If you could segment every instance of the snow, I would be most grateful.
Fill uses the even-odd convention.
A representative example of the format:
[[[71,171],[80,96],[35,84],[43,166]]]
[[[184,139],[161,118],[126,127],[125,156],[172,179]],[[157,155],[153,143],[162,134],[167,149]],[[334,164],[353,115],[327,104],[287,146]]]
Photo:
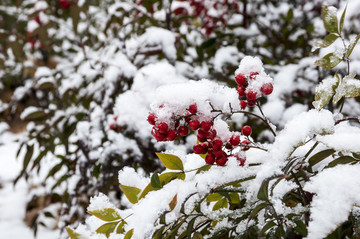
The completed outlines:
[[[311,179],[311,181],[305,185],[304,190],[315,193],[310,209],[311,215],[311,221],[309,222],[307,239],[312,239],[325,238],[329,233],[337,228],[342,222],[346,221],[354,205],[360,203],[359,194],[360,196],[360,173],[359,175],[360,165],[341,165],[334,168],[326,169]]]
[[[24,136],[22,135],[15,135],[8,133],[3,133],[0,137],[0,153],[2,156],[0,160],[0,206],[0,225],[1,237],[14,239],[33,238],[33,231],[28,227],[26,225],[24,221],[25,217],[25,207],[30,188],[30,185],[22,178],[14,187],[13,181],[18,174],[19,174],[22,167],[22,162],[15,157],[19,144],[15,140]],[[40,226],[37,235],[37,239],[59,238],[60,234],[60,230],[55,230],[53,231]]]

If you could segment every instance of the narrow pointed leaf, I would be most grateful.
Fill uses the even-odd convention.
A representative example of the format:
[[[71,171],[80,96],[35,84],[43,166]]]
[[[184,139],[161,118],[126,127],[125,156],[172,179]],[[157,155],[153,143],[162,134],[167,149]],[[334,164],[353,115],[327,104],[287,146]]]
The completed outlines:
[[[129,201],[134,204],[138,202],[138,194],[142,191],[139,188],[133,187],[122,185],[120,185],[120,187]]]
[[[346,13],[347,8],[347,4],[341,16],[340,21],[339,32],[341,35],[343,27]]]
[[[212,209],[214,211],[218,210],[222,208],[227,208],[228,206],[228,202],[226,198],[225,197],[223,198],[217,202],[215,204]]]
[[[345,58],[349,58],[355,47],[360,38],[360,34],[359,34],[354,38],[356,39],[351,40],[346,53],[345,54]]]
[[[108,221],[109,222],[122,219],[121,218],[121,217],[117,211],[115,209],[111,208],[103,208],[105,209],[98,210],[86,211],[90,214],[104,221]]]
[[[192,234],[195,221],[197,218],[198,217],[193,217],[195,218],[192,218],[188,224],[187,229],[187,238],[191,238],[191,234]]]
[[[335,166],[339,164],[349,164],[355,162],[359,162],[359,161],[352,157],[348,156],[344,156],[340,157],[329,163],[327,167],[326,168],[334,167]]]
[[[211,165],[207,164],[201,167],[197,170],[196,174],[199,174],[200,172],[207,171],[213,166]]]
[[[311,167],[315,165],[331,155],[336,151],[332,149],[326,149],[328,150],[324,150],[319,152],[312,156],[309,160],[309,164]]]
[[[116,230],[117,235],[118,234],[121,234],[125,232],[124,227],[124,225],[127,223],[124,221],[122,221],[118,226]]]
[[[174,170],[183,170],[183,164],[180,158],[175,155],[162,153],[156,153],[156,154],[161,161],[164,166],[169,169]]]
[[[177,193],[170,202],[169,205],[171,211],[176,207],[177,203]]]

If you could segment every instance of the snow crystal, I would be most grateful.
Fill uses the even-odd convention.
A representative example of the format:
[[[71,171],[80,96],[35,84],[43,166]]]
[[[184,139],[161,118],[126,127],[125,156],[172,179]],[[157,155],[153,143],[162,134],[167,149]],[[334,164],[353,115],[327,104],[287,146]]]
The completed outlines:
[[[309,222],[307,239],[312,239],[325,238],[329,233],[337,228],[342,222],[346,221],[352,209],[354,204],[359,204],[360,202],[359,198],[360,192],[360,165],[341,165],[334,168],[326,169],[311,179],[311,181],[304,186],[304,190],[315,193],[311,205],[310,211],[311,217],[311,221]]]

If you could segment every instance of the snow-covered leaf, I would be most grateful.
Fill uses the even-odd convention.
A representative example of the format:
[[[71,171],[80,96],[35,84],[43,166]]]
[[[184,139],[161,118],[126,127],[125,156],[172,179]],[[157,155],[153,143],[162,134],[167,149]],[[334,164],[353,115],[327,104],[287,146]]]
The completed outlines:
[[[341,35],[343,27],[346,13],[347,8],[347,4],[341,16],[340,21],[339,28],[339,32]]]
[[[169,205],[171,211],[176,207],[177,203],[177,193],[170,202]]]
[[[343,80],[340,83],[336,90],[336,92],[333,99],[333,103],[335,104],[343,97],[351,98],[355,97],[360,96],[360,81],[354,78],[355,76],[354,72],[353,74],[345,76]]]
[[[129,230],[126,234],[125,233],[124,239],[131,239],[134,231],[134,229]]]
[[[115,209],[111,208],[103,208],[105,209],[97,210],[88,210],[87,212],[92,215],[104,221],[109,221],[109,222],[122,219],[121,218],[121,217]]]
[[[312,103],[314,107],[318,110],[322,109],[331,99],[335,93],[335,91],[339,83],[340,79],[339,75],[336,73],[333,78],[329,78],[325,79],[316,87],[315,92],[315,101]]]
[[[354,38],[356,39],[351,40],[347,50],[345,54],[345,58],[348,58],[351,54],[360,38],[360,34],[359,34]]]
[[[327,70],[331,69],[338,65],[342,60],[342,56],[341,58],[338,54],[333,53],[329,53],[322,58],[316,61],[315,60],[315,65],[319,66]]]
[[[70,238],[71,239],[84,239],[86,238],[80,235],[80,234],[76,232],[72,229],[70,227],[66,227],[66,230]]]
[[[331,33],[337,33],[339,32],[338,27],[338,21],[336,12],[337,10],[336,8],[327,6],[326,4],[323,4],[322,7],[321,15],[323,20],[324,26],[327,31]]]
[[[326,149],[328,150],[324,150],[317,153],[311,157],[308,161],[309,162],[309,166],[311,167],[315,165],[331,155],[336,151],[332,149]]]
[[[322,41],[317,43],[316,46],[318,47],[325,48],[329,46],[336,41],[339,37],[338,35],[331,33],[332,34],[328,34]]]

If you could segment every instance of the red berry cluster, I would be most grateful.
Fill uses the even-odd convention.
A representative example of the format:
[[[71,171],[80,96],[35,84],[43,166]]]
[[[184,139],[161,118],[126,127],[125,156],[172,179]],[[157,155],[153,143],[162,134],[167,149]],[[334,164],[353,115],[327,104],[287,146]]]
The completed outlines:
[[[205,160],[207,164],[212,164],[216,163],[217,165],[222,166],[226,163],[231,156],[236,157],[240,165],[243,165],[246,160],[244,156],[240,156],[237,154],[234,155],[230,153],[236,148],[240,146],[243,151],[248,150],[251,142],[248,140],[241,141],[240,134],[234,133],[226,143],[221,138],[217,136],[217,133],[213,126],[213,121],[199,121],[197,114],[198,113],[196,104],[191,104],[185,113],[181,116],[174,117],[175,121],[174,128],[170,127],[168,123],[159,121],[154,113],[149,113],[147,120],[153,127],[151,133],[157,141],[173,141],[179,136],[187,136],[191,130],[196,133],[199,143],[193,146],[193,152],[196,154],[206,154]],[[251,135],[252,131],[250,126],[244,126],[242,129],[242,134],[247,137]]]
[[[267,95],[271,94],[273,90],[273,86],[272,83],[264,83],[261,87],[260,89],[261,93],[259,93],[251,89],[247,89],[250,81],[255,81],[259,74],[259,72],[251,72],[248,76],[244,76],[246,75],[240,73],[235,76],[235,80],[238,86],[237,91],[240,98],[244,98],[240,101],[240,106],[243,111],[247,106],[252,107],[256,105],[256,102],[257,98],[261,97],[262,94]]]
[[[114,131],[116,132],[120,132],[122,129],[123,128],[119,125],[117,123],[118,116],[115,116],[113,119],[113,124],[112,122],[109,126],[109,129]]]

